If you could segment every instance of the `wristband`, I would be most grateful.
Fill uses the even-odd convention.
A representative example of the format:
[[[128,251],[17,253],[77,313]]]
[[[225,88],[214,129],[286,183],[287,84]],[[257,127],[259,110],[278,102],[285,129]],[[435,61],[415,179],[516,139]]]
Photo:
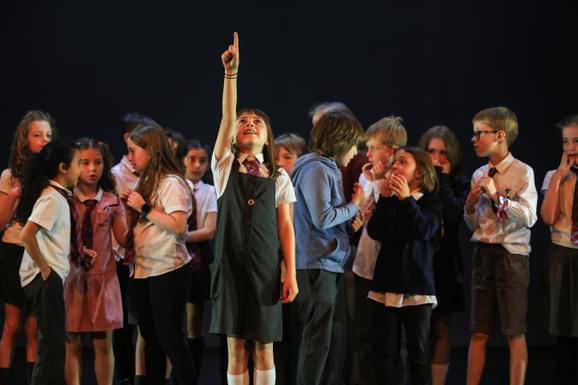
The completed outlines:
[[[152,208],[148,203],[146,203],[141,207],[141,211],[139,217],[142,220],[146,220],[148,215],[150,212]]]

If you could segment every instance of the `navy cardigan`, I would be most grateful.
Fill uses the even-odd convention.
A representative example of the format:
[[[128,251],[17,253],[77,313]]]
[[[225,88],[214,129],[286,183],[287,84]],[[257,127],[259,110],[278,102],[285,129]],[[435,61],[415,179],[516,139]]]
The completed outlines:
[[[400,200],[396,197],[380,198],[367,226],[368,236],[382,243],[376,264],[374,276],[371,286],[372,291],[384,293],[388,292],[415,295],[435,295],[435,290],[432,260],[439,244],[441,223],[443,215],[443,204],[437,193],[426,193],[417,201],[412,197]]]

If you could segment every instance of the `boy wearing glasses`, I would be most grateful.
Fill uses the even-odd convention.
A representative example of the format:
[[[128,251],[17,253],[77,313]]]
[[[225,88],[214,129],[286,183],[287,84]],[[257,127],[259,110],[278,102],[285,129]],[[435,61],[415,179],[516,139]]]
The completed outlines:
[[[500,317],[503,333],[507,338],[510,351],[510,384],[523,384],[527,363],[527,348],[525,339],[527,306],[527,291],[529,280],[530,229],[536,221],[537,192],[535,186],[533,168],[513,157],[509,150],[518,133],[518,123],[515,113],[504,107],[493,107],[478,112],[474,117],[472,142],[477,157],[487,157],[489,162],[475,171],[471,180],[471,190],[466,200],[464,218],[467,225],[473,232],[474,252],[472,264],[472,292],[471,337],[469,347],[467,385],[479,385],[484,366],[486,346],[494,327],[496,316]]]

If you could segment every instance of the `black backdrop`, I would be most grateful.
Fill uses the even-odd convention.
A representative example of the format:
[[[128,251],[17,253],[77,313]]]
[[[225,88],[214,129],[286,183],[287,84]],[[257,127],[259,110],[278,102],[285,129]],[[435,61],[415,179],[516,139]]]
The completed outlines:
[[[0,13],[0,93],[1,159],[6,165],[14,127],[27,109],[44,109],[55,116],[60,134],[68,137],[93,136],[109,142],[117,158],[124,152],[119,121],[124,112],[136,111],[152,116],[162,124],[212,144],[219,119],[222,72],[219,55],[230,41],[235,30],[240,32],[241,62],[239,81],[239,106],[257,106],[270,114],[275,133],[294,131],[306,137],[310,126],[307,111],[315,102],[337,100],[348,103],[365,127],[389,113],[403,116],[413,144],[422,131],[434,124],[445,123],[457,133],[464,150],[464,168],[469,174],[484,161],[475,158],[470,146],[471,118],[481,108],[505,104],[518,114],[521,134],[511,151],[534,167],[538,188],[547,169],[556,167],[560,154],[560,138],[553,125],[569,113],[578,113],[578,76],[573,59],[578,41],[575,23],[578,7],[557,2],[459,2],[456,6],[443,2],[385,1],[376,6],[351,1],[345,7],[333,2],[297,6],[287,2],[277,6],[264,1],[245,4],[130,4],[79,6],[38,5],[3,8]],[[539,222],[533,232],[532,276],[530,292],[529,339],[533,346],[551,342],[538,328],[542,259],[548,243],[548,229]],[[457,317],[454,339],[459,344],[467,343],[467,315]],[[468,270],[471,251],[465,230],[463,248]],[[502,344],[504,339],[496,338],[495,343]]]

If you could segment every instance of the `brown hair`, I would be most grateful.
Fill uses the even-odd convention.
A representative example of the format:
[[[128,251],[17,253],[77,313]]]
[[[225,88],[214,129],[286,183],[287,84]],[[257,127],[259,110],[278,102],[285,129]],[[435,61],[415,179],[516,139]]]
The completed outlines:
[[[382,143],[388,146],[405,146],[407,143],[407,132],[402,123],[402,118],[394,115],[385,117],[374,123],[368,128],[365,134],[365,140],[367,141],[374,137],[379,136]]]
[[[50,125],[52,132],[52,136],[56,137],[56,130],[53,118],[47,113],[37,110],[30,110],[22,118],[19,123],[14,134],[9,162],[12,178],[21,179],[25,162],[29,159],[32,153],[29,148],[28,137],[31,124],[36,121],[45,121]]]
[[[561,130],[565,128],[565,127],[576,126],[578,127],[578,115],[571,115],[567,117],[563,121],[557,124],[558,128]]]
[[[446,147],[446,154],[451,166],[451,174],[456,176],[460,169],[462,154],[458,141],[455,135],[447,126],[442,125],[438,125],[432,127],[423,133],[418,142],[418,147],[428,152],[428,147],[432,139],[437,138],[443,141]]]
[[[352,114],[352,112],[345,104],[341,102],[334,101],[332,102],[322,102],[317,104],[313,106],[309,112],[309,117],[312,118],[318,113],[322,113],[324,114],[328,112],[344,112]]]
[[[101,178],[98,182],[99,187],[105,191],[115,193],[116,183],[111,171],[113,164],[113,158],[110,149],[106,143],[90,138],[82,137],[75,142],[80,151],[89,149],[93,149],[99,151],[103,160],[103,173]]]
[[[518,121],[514,112],[503,106],[498,106],[485,109],[480,111],[473,117],[472,122],[481,122],[491,127],[495,130],[505,132],[508,147],[512,145],[518,135]]]
[[[420,189],[422,193],[437,192],[439,187],[437,175],[429,154],[420,148],[408,146],[402,147],[396,152],[403,151],[411,154],[416,162],[416,170],[419,174]]]
[[[279,145],[283,147],[289,152],[296,155],[298,157],[304,153],[306,149],[306,143],[304,139],[300,136],[293,133],[286,133],[288,134],[283,134],[276,137],[274,142],[277,151]]]
[[[150,202],[156,191],[162,178],[168,175],[176,175],[181,179],[183,184],[187,186],[183,176],[182,168],[180,167],[170,146],[165,132],[163,128],[157,125],[145,125],[130,132],[129,137],[135,144],[149,152],[150,156],[150,160],[146,168],[141,173],[136,189],[141,195],[146,202]]]
[[[310,150],[319,154],[335,159],[343,156],[354,146],[356,146],[363,136],[363,130],[361,124],[352,114],[345,112],[328,112],[323,115],[313,127],[310,134],[309,144]]]
[[[275,179],[279,175],[275,161],[275,154],[274,137],[269,116],[264,112],[255,108],[243,108],[237,112],[237,120],[244,114],[253,114],[262,118],[265,124],[267,131],[267,141],[264,146],[263,151],[264,161],[263,163],[269,171],[269,178]],[[237,156],[239,152],[237,144],[233,141],[231,147],[232,152]]]

